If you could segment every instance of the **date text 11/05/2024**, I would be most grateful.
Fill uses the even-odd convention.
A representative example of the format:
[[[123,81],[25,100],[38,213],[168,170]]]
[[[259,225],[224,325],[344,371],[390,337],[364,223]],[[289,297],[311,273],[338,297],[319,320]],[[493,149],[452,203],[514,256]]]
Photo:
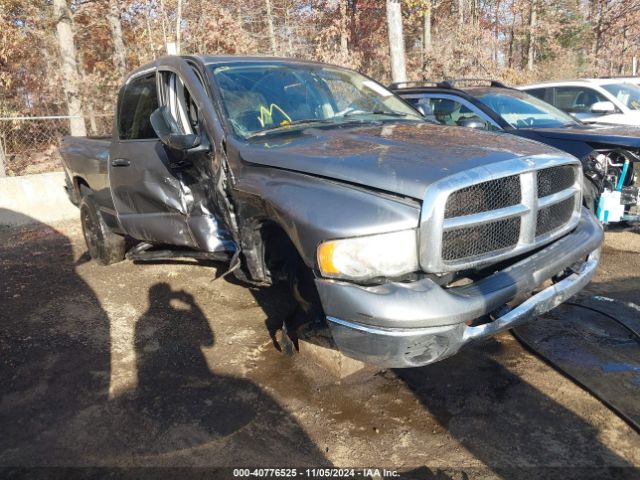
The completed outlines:
[[[382,478],[397,478],[401,476],[398,471],[382,468],[361,468],[357,469],[331,468],[263,468],[245,469],[233,469],[233,476],[239,478],[247,478],[251,477],[266,478],[278,477],[283,478],[367,478],[373,479]]]

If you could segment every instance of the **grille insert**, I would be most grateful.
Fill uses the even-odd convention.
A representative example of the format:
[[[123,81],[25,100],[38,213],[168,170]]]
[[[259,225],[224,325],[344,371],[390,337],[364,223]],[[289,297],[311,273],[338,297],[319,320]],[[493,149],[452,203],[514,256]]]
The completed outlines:
[[[443,260],[450,261],[479,256],[510,248],[517,244],[519,237],[521,221],[520,217],[516,217],[478,225],[443,232],[442,255]]]
[[[581,171],[579,163],[566,157],[535,156],[506,160],[488,166],[479,166],[444,178],[430,185],[425,193],[420,231],[420,266],[426,272],[442,273],[472,269],[498,262],[527,252],[547,244],[572,230],[578,223],[580,215]]]
[[[537,173],[537,179],[538,197],[540,198],[560,192],[573,186],[575,182],[575,170],[572,166],[566,165],[539,170]]]
[[[573,196],[560,202],[541,209],[539,210],[536,225],[536,236],[544,235],[566,224],[571,218],[575,209],[575,200]]]
[[[520,180],[519,176],[511,176],[489,181],[463,188],[452,193],[447,200],[445,208],[445,218],[449,218],[463,216],[507,207],[515,205],[521,202],[521,195]]]

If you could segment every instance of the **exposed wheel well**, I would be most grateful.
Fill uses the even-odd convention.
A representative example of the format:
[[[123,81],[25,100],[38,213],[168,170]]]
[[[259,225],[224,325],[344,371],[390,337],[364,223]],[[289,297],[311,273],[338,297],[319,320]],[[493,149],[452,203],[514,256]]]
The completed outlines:
[[[92,191],[87,182],[83,178],[75,176],[73,181],[75,190],[77,194],[78,198],[82,198],[91,193]]]
[[[262,264],[270,284],[283,287],[296,302],[297,308],[294,315],[286,322],[288,334],[296,345],[298,338],[316,337],[321,336],[326,338],[322,341],[322,345],[331,345],[330,336],[326,327],[321,301],[315,283],[315,275],[313,269],[307,266],[295,245],[285,230],[277,223],[269,221],[260,225],[260,232],[262,257]],[[315,343],[321,341],[316,338]]]
[[[271,280],[274,283],[288,280],[292,273],[292,269],[296,269],[304,265],[302,258],[289,236],[281,226],[274,222],[269,221],[261,224],[260,228],[261,250],[261,258],[265,273]]]

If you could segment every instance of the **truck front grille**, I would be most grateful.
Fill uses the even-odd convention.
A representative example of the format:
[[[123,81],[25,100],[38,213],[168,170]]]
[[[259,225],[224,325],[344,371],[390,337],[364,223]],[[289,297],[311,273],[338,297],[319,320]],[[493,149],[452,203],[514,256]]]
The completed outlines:
[[[443,247],[442,258],[446,261],[455,261],[462,258],[468,258],[506,249],[518,242],[520,229],[520,218],[517,217],[488,223],[472,227],[456,229],[443,232]]]
[[[549,242],[569,231],[577,224],[580,215],[581,201],[581,171],[579,162],[562,157],[534,159],[516,159],[494,166],[495,173],[486,167],[462,174],[460,180],[450,177],[426,193],[425,204],[430,210],[424,211],[421,229],[421,263],[424,270],[438,273],[476,267],[514,256]],[[482,175],[495,177],[481,182]]]
[[[575,182],[575,169],[571,166],[560,166],[543,169],[537,172],[537,181],[538,197],[544,197],[572,187]]]
[[[483,211],[493,210],[510,206],[517,204],[521,202],[521,196],[520,179],[516,176],[512,176],[484,182],[461,189],[452,193],[447,200],[445,208],[445,218],[449,218],[473,214]]]
[[[570,221],[575,209],[574,208],[575,198],[569,198],[560,202],[539,210],[536,222],[536,237],[546,234],[556,229],[561,227]]]

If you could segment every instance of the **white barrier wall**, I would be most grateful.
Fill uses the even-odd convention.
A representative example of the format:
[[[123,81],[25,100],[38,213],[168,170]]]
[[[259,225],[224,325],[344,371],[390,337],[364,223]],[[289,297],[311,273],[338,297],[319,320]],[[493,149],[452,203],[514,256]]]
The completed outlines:
[[[79,218],[78,209],[70,202],[64,189],[64,172],[54,172],[41,174],[12,177],[0,177],[0,228],[23,225],[33,222],[39,222],[47,224],[52,224],[60,221]]]

